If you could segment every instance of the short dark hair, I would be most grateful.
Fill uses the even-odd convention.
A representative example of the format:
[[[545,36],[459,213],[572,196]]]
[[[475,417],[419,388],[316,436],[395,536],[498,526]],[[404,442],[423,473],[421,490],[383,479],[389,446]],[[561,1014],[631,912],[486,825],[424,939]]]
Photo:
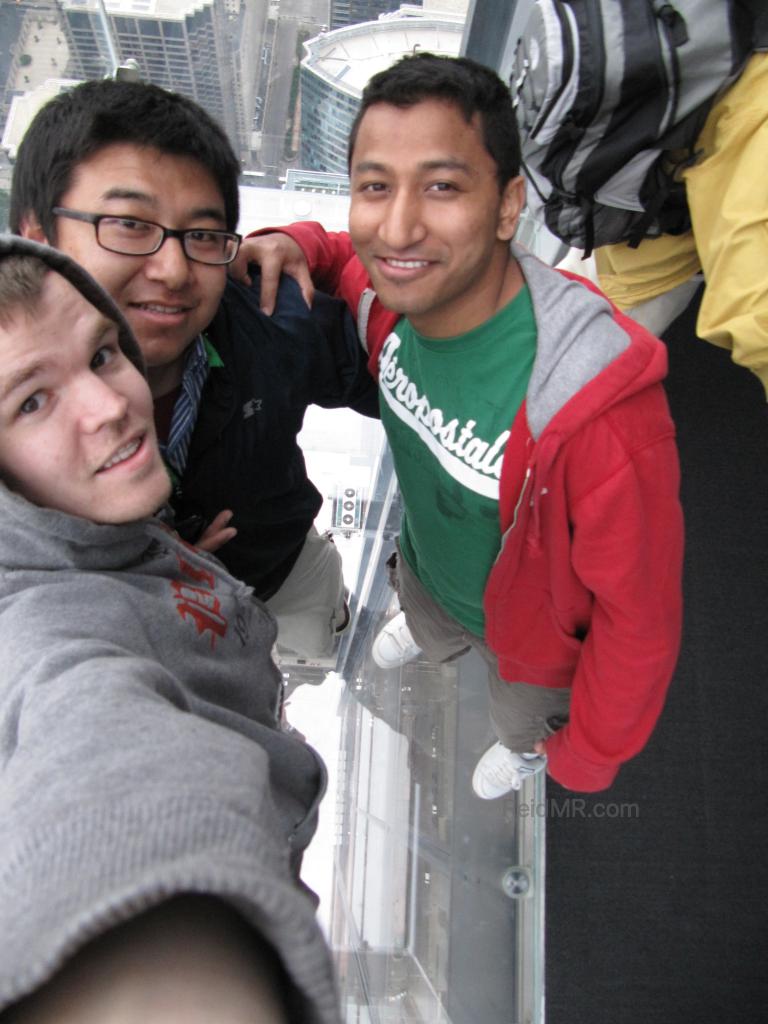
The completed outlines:
[[[25,215],[34,214],[49,241],[55,242],[55,219],[52,212],[70,186],[75,167],[109,145],[124,144],[155,148],[165,154],[195,159],[209,172],[221,191],[224,203],[227,230],[236,230],[239,214],[238,181],[240,166],[225,133],[206,111],[186,97],[147,83],[107,80],[87,82],[61,94],[47,103],[34,118],[19,147],[13,176],[9,218],[12,231],[19,232]]]
[[[372,77],[363,91],[360,108],[350,132],[348,148],[348,163],[351,170],[353,152],[361,120],[371,106],[384,103],[405,109],[427,100],[443,100],[458,106],[468,124],[477,113],[480,118],[485,148],[496,164],[499,189],[503,189],[509,180],[517,176],[520,169],[520,147],[519,134],[509,89],[493,70],[469,58],[440,56],[424,51],[403,58],[395,64]]]

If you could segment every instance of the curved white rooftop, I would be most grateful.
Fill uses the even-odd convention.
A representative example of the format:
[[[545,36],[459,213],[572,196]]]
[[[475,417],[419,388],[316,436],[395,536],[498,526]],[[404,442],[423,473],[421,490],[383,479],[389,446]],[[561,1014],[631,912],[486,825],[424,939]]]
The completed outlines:
[[[306,41],[304,45],[307,53],[301,64],[337,89],[358,99],[372,75],[389,67],[403,56],[419,50],[454,56],[459,55],[465,18],[441,13],[439,17],[424,18],[408,17],[397,18],[391,17],[335,30]]]

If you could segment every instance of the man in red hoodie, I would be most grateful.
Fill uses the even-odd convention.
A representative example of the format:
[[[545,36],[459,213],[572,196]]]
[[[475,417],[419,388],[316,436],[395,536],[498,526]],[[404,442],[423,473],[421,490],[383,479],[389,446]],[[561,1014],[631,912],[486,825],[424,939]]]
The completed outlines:
[[[278,266],[296,275],[309,295],[312,281],[343,296],[358,315],[358,327],[380,385],[380,410],[394,458],[404,511],[394,574],[402,609],[374,641],[374,659],[391,668],[420,654],[439,662],[474,647],[489,664],[491,718],[498,740],[480,759],[473,775],[474,791],[483,798],[499,797],[545,766],[556,781],[573,790],[596,791],[610,786],[621,764],[642,749],[660,713],[676,660],[680,637],[682,528],[674,431],[661,383],[666,371],[665,347],[576,276],[554,271],[511,242],[524,201],[517,132],[508,90],[493,72],[467,59],[418,54],[375,76],[367,86],[350,140],[351,203],[349,233],[328,234],[318,224],[300,224],[246,241],[244,256],[262,263],[264,305]]]

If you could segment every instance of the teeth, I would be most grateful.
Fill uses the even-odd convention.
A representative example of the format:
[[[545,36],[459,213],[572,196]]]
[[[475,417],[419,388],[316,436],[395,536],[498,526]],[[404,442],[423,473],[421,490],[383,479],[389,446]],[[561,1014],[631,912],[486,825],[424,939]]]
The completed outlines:
[[[131,457],[139,448],[141,440],[134,440],[121,448],[102,466],[102,470],[107,470]]]
[[[173,306],[169,306],[153,303],[144,303],[139,306],[147,311],[168,314],[174,314],[183,312],[184,307]]]
[[[399,260],[390,258],[386,262],[392,267],[406,269],[416,269],[428,266],[428,261],[420,260]]]

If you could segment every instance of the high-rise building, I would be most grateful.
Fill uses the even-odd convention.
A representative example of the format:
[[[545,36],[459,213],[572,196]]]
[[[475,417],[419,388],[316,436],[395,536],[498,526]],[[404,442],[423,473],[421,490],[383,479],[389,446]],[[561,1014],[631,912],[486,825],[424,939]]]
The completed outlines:
[[[388,67],[404,55],[420,50],[455,56],[459,54],[464,23],[463,14],[419,12],[410,5],[407,16],[397,13],[386,15],[375,21],[327,32],[305,43],[306,55],[301,64],[301,167],[310,170],[343,174],[347,169],[347,142],[350,129],[358,109],[363,88],[374,74]]]
[[[349,26],[358,23],[376,20],[380,14],[396,11],[400,5],[401,0],[331,0],[330,13],[330,23],[332,29]],[[420,0],[412,0],[418,4]]]
[[[226,130],[237,152],[246,153],[250,123],[252,88],[247,69],[254,62],[241,60],[242,51],[255,48],[257,5],[236,0],[60,0],[71,53],[70,74],[87,79],[102,77],[111,72],[114,63],[136,59],[142,79],[186,95],[200,103]]]

